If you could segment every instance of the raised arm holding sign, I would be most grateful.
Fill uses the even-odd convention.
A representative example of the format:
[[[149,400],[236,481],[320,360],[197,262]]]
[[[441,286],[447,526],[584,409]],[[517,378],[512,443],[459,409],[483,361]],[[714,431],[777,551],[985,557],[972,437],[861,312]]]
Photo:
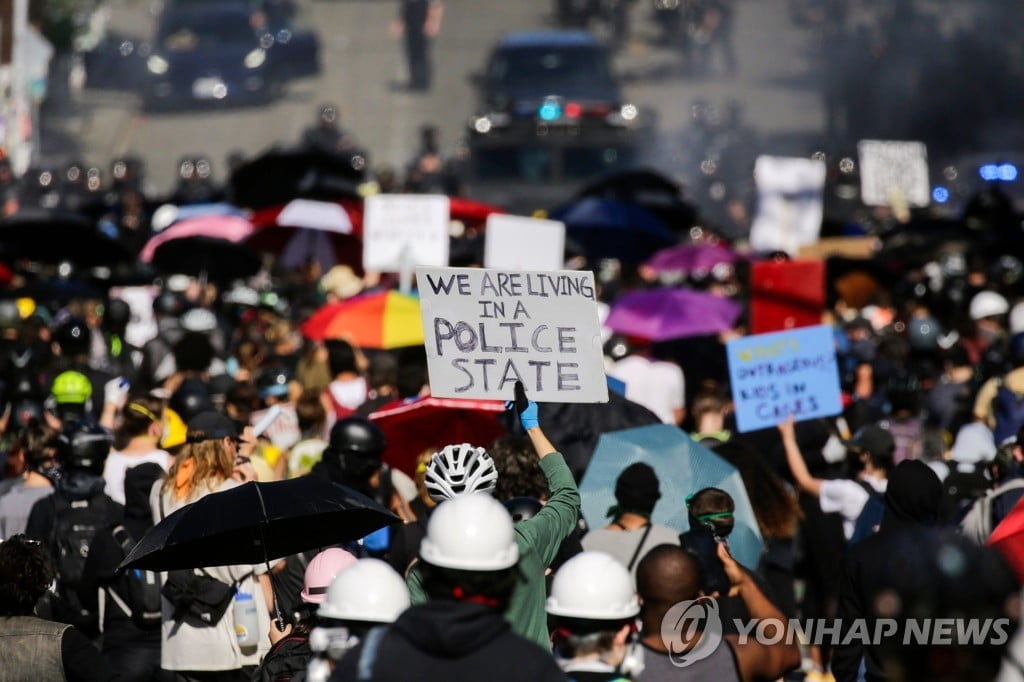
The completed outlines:
[[[607,402],[607,386],[604,372],[593,273],[572,271],[534,272],[455,268],[419,268],[417,273],[432,395],[442,397],[489,399],[510,399],[516,382],[521,381],[532,398],[540,402]]]

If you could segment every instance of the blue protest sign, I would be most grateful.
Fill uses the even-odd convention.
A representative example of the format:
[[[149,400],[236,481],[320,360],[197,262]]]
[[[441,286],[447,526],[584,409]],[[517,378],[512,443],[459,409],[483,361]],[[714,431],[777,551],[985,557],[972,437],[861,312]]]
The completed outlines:
[[[792,415],[799,421],[838,414],[842,411],[841,396],[833,333],[830,327],[824,325],[744,337],[727,343],[727,356],[738,430],[744,432],[775,426]]]

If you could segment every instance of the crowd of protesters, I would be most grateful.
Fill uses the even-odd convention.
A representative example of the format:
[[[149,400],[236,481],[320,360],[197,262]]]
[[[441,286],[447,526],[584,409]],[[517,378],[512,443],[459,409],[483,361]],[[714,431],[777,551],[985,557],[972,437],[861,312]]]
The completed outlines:
[[[801,667],[807,679],[990,679],[1013,653],[1007,647],[890,647],[887,642],[837,646],[741,641],[729,625],[731,617],[854,619],[972,616],[1007,613],[1018,581],[1005,562],[982,545],[1022,496],[1018,435],[1024,428],[1019,369],[1024,363],[1024,320],[1011,283],[989,279],[980,267],[971,272],[959,326],[941,322],[921,298],[898,304],[881,295],[855,310],[840,296],[830,312],[844,393],[844,414],[810,421],[782,421],[777,429],[738,434],[725,378],[704,367],[696,388],[670,346],[614,337],[607,343],[609,372],[636,388],[651,417],[686,431],[739,470],[765,545],[758,566],[743,568],[726,550],[737,505],[717,487],[694,491],[686,500],[664,498],[663,483],[648,464],[624,465],[615,487],[616,505],[588,530],[581,522],[577,475],[540,428],[538,406],[521,395],[508,434],[495,443],[447,444],[440,432],[412,476],[386,464],[387,438],[368,416],[390,404],[420,400],[430,391],[423,349],[363,350],[342,339],[313,343],[298,334],[298,312],[278,296],[239,305],[212,283],[189,280],[165,286],[153,303],[159,334],[138,349],[124,341],[129,315],[122,300],[75,300],[57,309],[1,300],[4,480],[0,492],[0,609],[0,677],[7,679],[269,679],[438,679],[442,677],[502,679],[774,679]],[[271,565],[209,568],[180,575],[117,570],[129,549],[156,523],[188,503],[244,483],[315,475],[367,494],[402,520],[353,544],[286,558]],[[726,623],[722,647],[707,657],[680,668],[660,626],[673,604],[716,594]],[[241,638],[232,608],[198,620],[182,597],[218,583],[253,601],[255,637]],[[334,273],[297,294],[304,300],[333,300],[359,293],[359,277]],[[684,533],[652,521],[656,505],[688,510],[690,530]],[[272,429],[256,437],[252,427],[274,406],[281,412]],[[700,354],[721,352],[723,337],[698,340]],[[276,602],[289,614],[283,628],[272,622]],[[883,594],[896,594],[895,606],[879,606]]]

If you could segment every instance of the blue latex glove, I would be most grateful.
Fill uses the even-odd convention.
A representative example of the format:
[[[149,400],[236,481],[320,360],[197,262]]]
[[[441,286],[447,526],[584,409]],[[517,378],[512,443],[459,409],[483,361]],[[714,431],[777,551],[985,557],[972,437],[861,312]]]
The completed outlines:
[[[521,382],[517,381],[515,385],[515,401],[506,401],[505,406],[507,410],[516,410],[519,414],[521,426],[528,432],[531,428],[539,427],[539,406],[534,402],[529,400],[526,395],[525,390]]]

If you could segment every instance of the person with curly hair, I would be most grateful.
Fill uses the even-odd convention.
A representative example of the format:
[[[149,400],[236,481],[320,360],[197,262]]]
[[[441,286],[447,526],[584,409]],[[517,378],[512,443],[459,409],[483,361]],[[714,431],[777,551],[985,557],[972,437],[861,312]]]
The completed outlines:
[[[39,543],[19,534],[0,544],[0,679],[9,682],[64,679],[70,682],[85,682],[113,680],[118,678],[108,663],[83,634],[70,625],[44,620],[34,615],[35,606],[54,580],[54,573],[44,549]]]

